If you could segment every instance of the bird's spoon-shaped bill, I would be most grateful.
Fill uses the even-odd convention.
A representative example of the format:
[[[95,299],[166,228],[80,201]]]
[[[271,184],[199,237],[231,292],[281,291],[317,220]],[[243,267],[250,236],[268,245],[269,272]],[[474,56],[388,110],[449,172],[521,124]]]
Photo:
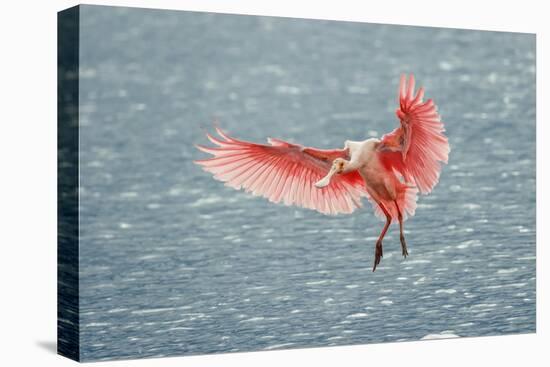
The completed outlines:
[[[315,186],[318,188],[322,188],[327,186],[328,185],[329,185],[331,179],[334,174],[337,173],[337,167],[333,165],[329,171],[327,175],[317,182],[316,181]]]

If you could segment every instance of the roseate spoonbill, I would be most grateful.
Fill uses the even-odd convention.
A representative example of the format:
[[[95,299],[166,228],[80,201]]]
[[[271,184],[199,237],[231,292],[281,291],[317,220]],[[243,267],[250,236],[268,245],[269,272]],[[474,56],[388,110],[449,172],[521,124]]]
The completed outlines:
[[[415,213],[418,192],[428,195],[438,182],[442,163],[447,163],[450,149],[443,124],[432,100],[423,101],[424,89],[420,87],[415,94],[415,80],[412,73],[407,81],[405,74],[401,76],[398,93],[399,106],[395,112],[401,125],[379,139],[372,138],[362,141],[346,141],[343,149],[318,149],[290,143],[277,139],[268,138],[269,145],[252,143],[231,137],[215,126],[220,139],[207,134],[208,139],[218,147],[195,146],[201,150],[215,157],[194,161],[228,186],[262,196],[275,203],[282,202],[286,205],[295,205],[315,210],[328,215],[343,213],[349,214],[361,206],[361,197],[367,197],[371,203],[377,216],[386,221],[375,246],[374,272],[383,255],[382,241],[392,221],[398,221],[403,257],[408,255],[403,229],[403,222]]]

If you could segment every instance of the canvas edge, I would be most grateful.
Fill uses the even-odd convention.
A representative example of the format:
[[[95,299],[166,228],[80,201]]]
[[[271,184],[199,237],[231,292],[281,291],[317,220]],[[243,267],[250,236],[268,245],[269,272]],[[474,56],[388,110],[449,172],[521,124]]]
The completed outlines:
[[[73,360],[80,361],[79,284],[79,216],[78,212],[79,200],[78,190],[79,185],[79,50],[80,6],[76,6],[58,12],[57,19],[57,134],[57,180],[57,230],[57,353]]]

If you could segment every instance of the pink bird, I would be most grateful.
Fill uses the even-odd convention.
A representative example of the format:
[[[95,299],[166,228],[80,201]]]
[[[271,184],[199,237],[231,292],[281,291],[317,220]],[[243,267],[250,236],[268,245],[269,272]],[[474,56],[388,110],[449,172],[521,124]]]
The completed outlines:
[[[333,149],[329,150],[306,147],[277,139],[267,138],[270,145],[258,144],[232,138],[216,126],[220,139],[207,134],[208,139],[218,147],[196,146],[202,151],[215,156],[208,159],[194,161],[219,180],[236,189],[242,189],[255,195],[264,197],[272,202],[312,209],[328,215],[347,214],[362,206],[361,198],[366,197],[371,203],[377,216],[386,221],[375,246],[374,272],[383,255],[382,241],[392,221],[399,221],[402,256],[407,257],[408,253],[403,230],[403,222],[415,213],[418,192],[425,194],[430,193],[439,180],[442,163],[447,163],[450,150],[444,127],[434,102],[430,99],[423,103],[424,89],[420,88],[415,94],[415,80],[412,73],[407,81],[405,74],[401,76],[398,94],[399,104],[396,113],[401,125],[380,139],[373,138],[362,141],[346,141],[343,149]]]

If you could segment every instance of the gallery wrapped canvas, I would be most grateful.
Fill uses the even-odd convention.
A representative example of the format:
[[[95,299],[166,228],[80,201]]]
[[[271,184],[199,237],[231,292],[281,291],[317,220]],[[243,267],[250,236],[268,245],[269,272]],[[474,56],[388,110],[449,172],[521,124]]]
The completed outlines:
[[[256,16],[82,5],[58,13],[58,352],[77,361],[91,361],[331,346],[536,332],[535,183],[535,35],[528,34]]]

